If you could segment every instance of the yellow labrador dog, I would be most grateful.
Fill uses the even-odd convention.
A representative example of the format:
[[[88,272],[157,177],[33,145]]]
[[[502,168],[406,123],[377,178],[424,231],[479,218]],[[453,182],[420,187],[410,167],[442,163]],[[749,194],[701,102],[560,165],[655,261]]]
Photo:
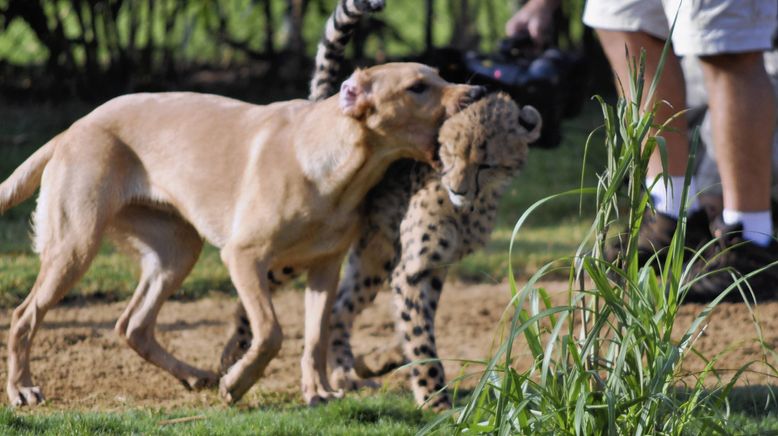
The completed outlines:
[[[228,402],[235,402],[251,387],[281,347],[282,332],[271,300],[268,274],[274,269],[308,271],[304,348],[301,361],[303,398],[310,404],[339,395],[330,388],[326,377],[327,321],[341,263],[359,225],[358,207],[367,191],[380,180],[388,165],[399,158],[430,159],[438,129],[444,119],[483,94],[482,88],[446,83],[433,69],[419,64],[389,64],[355,72],[343,85],[340,94],[319,103],[298,100],[259,106],[217,96],[188,93],[136,94],[117,98],[96,109],[38,150],[0,185],[0,213],[21,202],[41,187],[34,219],[34,247],[41,259],[40,271],[31,293],[13,313],[8,342],[8,397],[13,405],[35,405],[44,400],[40,388],[33,383],[30,368],[30,344],[47,311],[60,300],[87,269],[105,233],[139,256],[142,271],[139,285],[115,329],[145,359],[170,373],[191,389],[214,385],[219,376],[176,359],[154,339],[154,325],[161,305],[191,271],[205,240],[217,246],[246,309],[254,339],[248,352],[219,380],[219,393]]]

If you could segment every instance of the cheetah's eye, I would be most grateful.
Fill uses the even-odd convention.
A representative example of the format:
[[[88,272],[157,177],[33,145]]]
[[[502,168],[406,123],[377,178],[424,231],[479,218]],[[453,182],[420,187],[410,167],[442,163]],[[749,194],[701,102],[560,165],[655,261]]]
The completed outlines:
[[[419,94],[423,93],[428,89],[428,85],[422,82],[418,82],[414,84],[407,88],[407,92],[408,91],[412,93]]]

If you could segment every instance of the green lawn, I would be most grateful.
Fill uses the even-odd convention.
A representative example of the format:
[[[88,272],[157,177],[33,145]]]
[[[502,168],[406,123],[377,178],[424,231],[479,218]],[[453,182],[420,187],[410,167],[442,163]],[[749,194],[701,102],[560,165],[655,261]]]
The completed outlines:
[[[0,407],[0,435],[89,435],[93,434],[202,435],[223,435],[246,434],[281,435],[412,435],[437,418],[435,414],[418,410],[410,396],[390,392],[370,395],[351,396],[319,407],[307,408],[291,400],[275,399],[269,405],[254,409],[235,407],[216,407],[167,411],[147,409],[137,409],[118,412],[92,412],[47,410],[45,405],[34,411],[18,411],[5,407]],[[778,409],[772,396],[763,388],[738,388],[731,396],[731,418],[726,429],[728,434],[747,435],[778,435]],[[445,428],[436,434],[447,434]]]
[[[349,398],[319,407],[309,408],[293,403],[280,404],[252,410],[244,410],[237,407],[225,407],[206,409],[169,411],[137,410],[116,413],[72,412],[17,413],[8,408],[0,408],[0,434],[41,435],[139,434],[224,435],[244,434],[287,435],[412,435],[434,418],[434,414],[422,412],[415,407],[412,397],[393,394],[382,394],[361,398]],[[173,421],[182,418],[184,422]]]

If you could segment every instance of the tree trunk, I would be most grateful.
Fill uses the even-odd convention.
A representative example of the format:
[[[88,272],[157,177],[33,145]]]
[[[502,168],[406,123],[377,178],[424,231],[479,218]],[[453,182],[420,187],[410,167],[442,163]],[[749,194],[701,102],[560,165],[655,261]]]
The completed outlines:
[[[303,35],[303,23],[308,4],[308,0],[288,0],[287,7],[287,14],[286,21],[288,31],[286,45],[286,50],[292,55],[296,57],[300,57],[305,55],[305,43]]]
[[[430,53],[433,48],[433,33],[434,11],[434,0],[425,0],[425,52]]]
[[[274,40],[273,42],[274,34],[273,15],[272,4],[272,0],[263,0],[263,7],[265,30],[264,51],[266,56],[271,57],[275,54]]]
[[[477,31],[476,21],[477,17],[479,3],[468,0],[449,0],[450,10],[452,12],[454,21],[454,27],[450,45],[462,50],[474,49],[478,48],[480,37]]]

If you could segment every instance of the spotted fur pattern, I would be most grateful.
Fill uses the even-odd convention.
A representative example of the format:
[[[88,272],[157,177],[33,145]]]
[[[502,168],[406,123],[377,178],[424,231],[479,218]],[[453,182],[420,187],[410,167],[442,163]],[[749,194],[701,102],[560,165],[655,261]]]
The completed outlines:
[[[332,312],[329,358],[333,387],[355,389],[373,383],[360,378],[355,368],[355,359],[350,346],[351,333],[356,316],[369,304],[388,279],[394,298],[396,325],[404,358],[408,361],[437,358],[434,328],[435,313],[449,266],[485,244],[495,224],[497,206],[505,188],[523,165],[527,155],[527,144],[538,137],[540,129],[540,116],[534,108],[526,107],[520,110],[505,94],[487,96],[445,122],[440,133],[442,174],[428,166],[414,161],[401,161],[390,168],[381,183],[372,190],[365,205],[366,217],[359,239],[351,249]],[[440,361],[414,365],[411,371],[411,385],[418,403],[434,409],[441,409],[451,406],[445,390],[445,376]],[[223,366],[227,367],[250,342],[250,332],[239,308],[236,314],[238,329],[225,351]],[[282,271],[274,273],[275,284],[288,277]],[[467,194],[455,204],[453,191]]]
[[[335,10],[326,22],[325,31],[318,45],[316,59],[316,68],[311,84],[310,99],[314,101],[322,100],[336,93],[340,69],[344,62],[344,53],[346,45],[359,21],[364,15],[382,10],[385,5],[385,0],[339,0]]]

